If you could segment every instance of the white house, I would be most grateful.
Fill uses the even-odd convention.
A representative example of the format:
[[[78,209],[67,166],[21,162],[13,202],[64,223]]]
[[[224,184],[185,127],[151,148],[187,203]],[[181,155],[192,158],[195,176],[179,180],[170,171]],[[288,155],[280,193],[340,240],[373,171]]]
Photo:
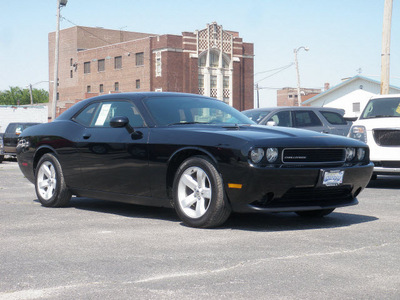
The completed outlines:
[[[46,104],[42,105],[21,105],[17,106],[17,105],[10,106],[4,105],[0,105],[0,132],[4,132],[6,129],[9,123],[16,122],[29,122],[48,123],[48,108]]]
[[[345,117],[358,117],[361,113],[370,98],[375,95],[380,94],[380,82],[358,75],[344,81],[341,83],[303,102],[303,105],[306,105],[320,107],[331,107],[345,109]],[[392,86],[390,86],[389,93],[392,94],[400,94],[400,88]]]

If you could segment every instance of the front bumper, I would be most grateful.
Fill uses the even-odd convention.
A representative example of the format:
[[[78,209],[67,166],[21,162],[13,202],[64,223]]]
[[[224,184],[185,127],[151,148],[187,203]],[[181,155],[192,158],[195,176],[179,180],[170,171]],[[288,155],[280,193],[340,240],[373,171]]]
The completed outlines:
[[[242,212],[275,212],[290,211],[313,210],[354,205],[358,203],[356,197],[363,190],[370,180],[373,170],[373,164],[369,163],[368,165],[332,168],[279,168],[275,169],[257,168],[251,168],[242,189],[238,190],[229,189],[228,194],[232,207],[233,211]],[[343,182],[337,186],[324,186],[322,183],[322,171],[339,170],[344,171]]]

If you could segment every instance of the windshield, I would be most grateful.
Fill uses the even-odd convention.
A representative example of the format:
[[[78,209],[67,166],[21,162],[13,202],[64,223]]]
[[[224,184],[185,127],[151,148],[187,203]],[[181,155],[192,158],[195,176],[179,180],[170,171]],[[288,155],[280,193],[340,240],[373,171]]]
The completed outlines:
[[[370,100],[364,110],[360,119],[378,118],[387,117],[400,117],[400,98],[383,98],[379,99]]]
[[[189,124],[199,123],[206,124],[221,124],[225,125],[230,124],[255,124],[250,120],[237,110],[221,101],[206,98],[185,96],[172,96],[168,97],[154,97],[145,99],[144,102],[150,113],[158,126]]]
[[[242,113],[244,114],[253,121],[257,123],[260,123],[261,120],[265,118],[264,117],[268,115],[271,111],[262,111],[256,110],[254,111],[243,111]]]

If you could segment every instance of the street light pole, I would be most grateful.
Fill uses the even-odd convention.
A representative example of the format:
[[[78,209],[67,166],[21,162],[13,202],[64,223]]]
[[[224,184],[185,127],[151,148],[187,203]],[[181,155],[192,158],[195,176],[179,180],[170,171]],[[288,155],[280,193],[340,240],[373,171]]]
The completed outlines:
[[[58,73],[59,51],[59,42],[60,20],[60,9],[62,6],[66,6],[68,0],[57,0],[57,24],[55,38],[55,50],[54,71],[53,91],[52,112],[52,121],[54,121],[56,117],[57,98],[58,90]]]
[[[393,0],[385,0],[384,9],[383,29],[382,32],[382,44],[381,67],[381,89],[380,91],[382,95],[389,94],[389,89],[390,67],[390,58],[391,26],[392,12]]]
[[[297,53],[300,49],[305,49],[303,50],[307,51],[310,49],[307,47],[302,46],[294,50],[295,62],[297,77],[297,84],[298,106],[301,106],[301,100],[300,83],[300,77],[298,64]]]

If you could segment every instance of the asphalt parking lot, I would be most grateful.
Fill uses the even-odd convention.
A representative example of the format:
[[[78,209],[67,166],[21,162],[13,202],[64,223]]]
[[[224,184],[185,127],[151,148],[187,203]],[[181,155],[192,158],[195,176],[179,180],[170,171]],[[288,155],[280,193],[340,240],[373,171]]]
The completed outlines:
[[[84,198],[73,198],[70,208],[43,208],[36,199],[33,185],[24,178],[15,161],[5,161],[0,166],[0,299],[400,299],[400,177],[381,177],[369,185],[358,198],[360,205],[339,209],[323,219],[303,219],[291,213],[257,215],[249,214],[233,214],[223,227],[209,230],[189,228],[183,225],[172,210],[123,204]]]

